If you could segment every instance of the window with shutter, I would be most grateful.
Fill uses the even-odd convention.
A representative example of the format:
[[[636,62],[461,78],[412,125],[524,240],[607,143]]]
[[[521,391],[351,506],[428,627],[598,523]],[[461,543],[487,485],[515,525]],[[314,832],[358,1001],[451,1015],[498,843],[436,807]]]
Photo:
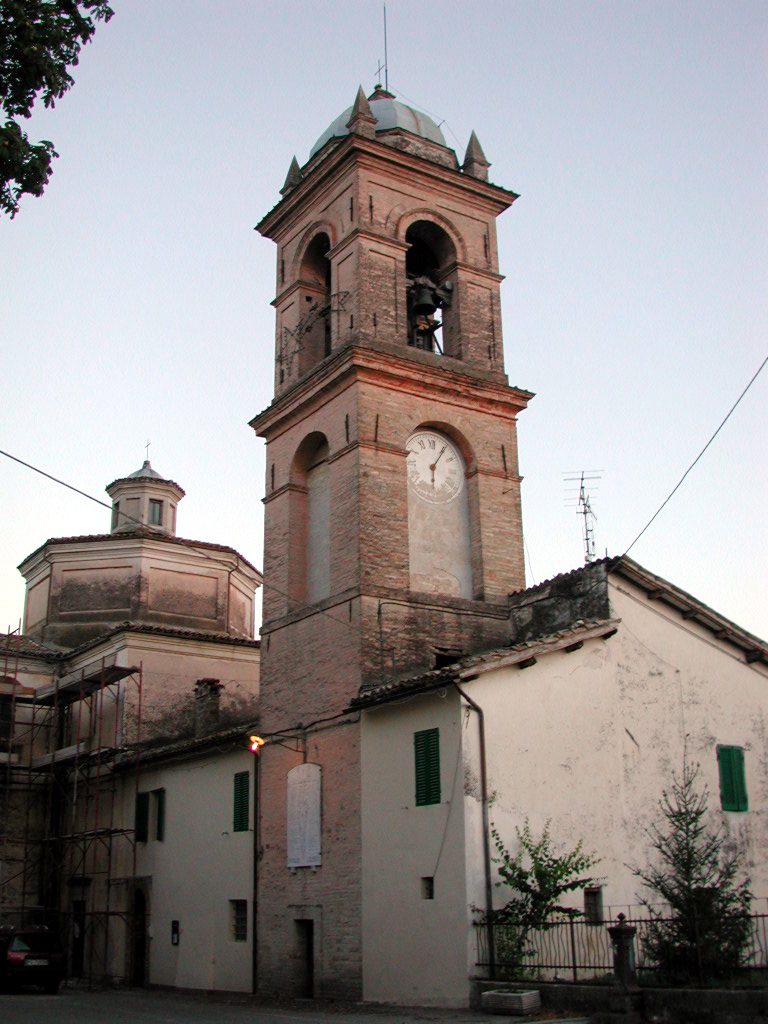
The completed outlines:
[[[721,805],[722,809],[727,811],[746,812],[748,808],[748,801],[746,784],[744,751],[742,747],[718,745],[717,752],[720,785]]]
[[[416,806],[420,806],[441,803],[440,778],[439,730],[434,728],[415,732],[414,737]]]
[[[249,825],[249,771],[239,772],[234,775],[234,798],[233,831],[237,832],[244,831],[248,831]]]
[[[147,843],[148,837],[150,795],[147,791],[136,794],[135,815],[135,841]]]
[[[164,841],[165,835],[165,802],[166,792],[163,787],[153,791],[152,795],[154,799],[155,833],[155,839],[159,841]]]

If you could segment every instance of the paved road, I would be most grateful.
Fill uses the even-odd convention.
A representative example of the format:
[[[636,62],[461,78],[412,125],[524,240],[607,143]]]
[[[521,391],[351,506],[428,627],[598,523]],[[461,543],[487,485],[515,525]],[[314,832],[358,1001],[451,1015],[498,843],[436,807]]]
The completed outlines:
[[[0,994],[0,1021],[4,1024],[247,1024],[377,1024],[489,1024],[489,1016],[470,1011],[410,1010],[346,1007],[312,1003],[275,1007],[235,996],[211,998],[155,991],[125,990],[91,992],[64,988],[58,995],[52,996],[31,990],[20,994]]]

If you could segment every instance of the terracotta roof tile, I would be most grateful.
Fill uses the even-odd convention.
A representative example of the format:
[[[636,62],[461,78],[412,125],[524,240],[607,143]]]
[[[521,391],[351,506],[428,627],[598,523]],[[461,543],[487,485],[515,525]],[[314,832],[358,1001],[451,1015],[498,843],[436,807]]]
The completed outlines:
[[[61,657],[69,658],[100,644],[122,633],[135,633],[170,637],[195,641],[218,643],[256,649],[260,649],[260,640],[236,636],[229,634],[186,629],[126,621],[68,651]]]
[[[498,647],[462,658],[452,665],[405,678],[393,679],[379,685],[363,688],[350,703],[351,710],[371,706],[404,696],[427,691],[468,680],[475,669],[494,668],[494,663],[509,659],[512,655],[535,651],[541,653],[562,648],[569,641],[574,643],[583,635],[601,630],[605,633],[615,632],[615,620],[577,620],[571,627],[543,636],[512,645]]]
[[[47,660],[57,660],[59,655],[57,651],[52,650],[23,635],[16,633],[0,633],[0,658],[11,658],[15,656],[43,658]]]

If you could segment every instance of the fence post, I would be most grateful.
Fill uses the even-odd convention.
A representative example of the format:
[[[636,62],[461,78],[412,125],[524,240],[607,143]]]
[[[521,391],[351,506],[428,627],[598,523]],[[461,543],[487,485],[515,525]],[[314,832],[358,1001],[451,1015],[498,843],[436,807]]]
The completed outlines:
[[[637,931],[636,927],[626,924],[625,914],[618,914],[617,925],[607,928],[613,944],[614,973],[619,983],[626,992],[638,988],[635,964],[634,938]]]
[[[577,983],[577,965],[574,918],[569,915],[569,928],[572,964],[573,981]]]

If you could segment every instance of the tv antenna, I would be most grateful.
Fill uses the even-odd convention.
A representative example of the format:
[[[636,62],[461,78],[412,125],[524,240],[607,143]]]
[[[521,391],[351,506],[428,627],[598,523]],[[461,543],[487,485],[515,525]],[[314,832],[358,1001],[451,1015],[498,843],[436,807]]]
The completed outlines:
[[[565,489],[573,495],[565,503],[571,507],[576,507],[577,513],[582,519],[582,537],[585,555],[584,563],[589,564],[595,560],[595,550],[594,527],[597,518],[592,507],[592,497],[588,485],[601,479],[602,470],[584,470],[576,471],[577,475],[563,477],[566,483],[572,483],[576,485]],[[593,486],[592,491],[598,489]]]

